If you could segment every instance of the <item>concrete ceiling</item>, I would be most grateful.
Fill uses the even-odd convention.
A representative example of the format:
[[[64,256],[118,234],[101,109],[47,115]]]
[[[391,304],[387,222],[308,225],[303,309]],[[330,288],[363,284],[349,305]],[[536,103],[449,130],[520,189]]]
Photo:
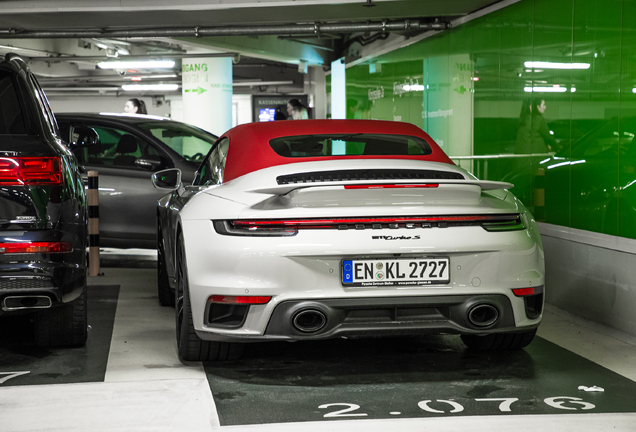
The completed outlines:
[[[303,78],[297,66],[301,60],[315,66],[329,65],[332,60],[347,54],[347,49],[361,41],[366,45],[381,44],[384,37],[399,35],[410,37],[425,30],[416,23],[449,22],[501,1],[495,0],[187,0],[178,3],[173,0],[39,0],[0,0],[0,54],[14,51],[30,59],[31,66],[42,78],[44,87],[94,87],[119,85],[130,78],[110,71],[97,70],[94,64],[118,51],[120,59],[128,55],[141,57],[231,52],[240,54],[240,61],[235,64],[235,81],[254,79],[289,83],[270,87],[269,91],[284,93],[302,92]],[[374,25],[374,31],[322,31],[320,27],[335,24],[351,25],[356,23]],[[199,33],[206,29],[228,29],[232,35],[202,37]],[[383,22],[405,27],[402,31],[376,32]],[[301,24],[315,31],[297,32],[283,30],[285,25],[296,30]],[[242,92],[261,92],[265,89],[261,86],[256,88],[241,87]],[[141,37],[121,37],[141,31],[147,32]],[[136,71],[151,78],[151,71]]]

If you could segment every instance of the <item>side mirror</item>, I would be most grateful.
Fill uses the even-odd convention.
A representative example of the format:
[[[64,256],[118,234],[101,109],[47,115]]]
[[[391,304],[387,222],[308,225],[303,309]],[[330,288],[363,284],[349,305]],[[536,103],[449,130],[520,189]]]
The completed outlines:
[[[134,161],[134,165],[141,168],[152,171],[155,171],[163,167],[163,161],[161,157],[157,155],[150,155],[139,158]]]
[[[154,187],[159,189],[174,190],[178,189],[181,185],[181,170],[176,168],[171,168],[154,173],[151,177],[152,181]]]

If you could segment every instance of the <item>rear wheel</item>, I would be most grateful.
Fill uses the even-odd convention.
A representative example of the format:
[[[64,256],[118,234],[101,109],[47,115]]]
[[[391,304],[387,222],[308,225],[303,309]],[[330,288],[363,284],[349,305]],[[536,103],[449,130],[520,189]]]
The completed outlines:
[[[158,229],[157,257],[158,295],[159,303],[163,306],[175,306],[175,296],[174,292],[170,287],[166,265],[165,254],[161,233],[161,229]]]
[[[176,332],[178,352],[179,356],[182,361],[204,361],[215,360],[219,361],[235,359],[239,358],[243,350],[243,344],[236,343],[209,341],[205,341],[199,338],[196,333],[194,328],[192,316],[192,308],[189,291],[187,275],[187,268],[185,258],[185,251],[183,245],[183,239],[180,235],[177,251],[177,288],[175,291],[175,304]]]
[[[499,351],[520,349],[526,347],[532,342],[537,330],[533,329],[532,331],[513,333],[503,333],[483,335],[461,335],[461,338],[464,344],[470,349],[481,351]]]
[[[35,341],[38,346],[43,347],[79,347],[85,344],[87,337],[87,310],[86,287],[84,287],[80,296],[75,300],[70,303],[64,304],[54,308],[36,312],[35,317]]]

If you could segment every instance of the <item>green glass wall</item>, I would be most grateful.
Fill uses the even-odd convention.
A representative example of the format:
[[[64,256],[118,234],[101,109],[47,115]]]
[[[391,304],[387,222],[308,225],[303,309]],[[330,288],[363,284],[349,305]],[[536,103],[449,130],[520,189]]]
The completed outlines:
[[[501,10],[346,70],[348,110],[347,117],[404,121],[418,125],[428,132],[456,162],[483,179],[510,181],[516,185],[513,190],[539,221],[636,239],[636,145],[633,141],[636,125],[636,0],[524,0]]]

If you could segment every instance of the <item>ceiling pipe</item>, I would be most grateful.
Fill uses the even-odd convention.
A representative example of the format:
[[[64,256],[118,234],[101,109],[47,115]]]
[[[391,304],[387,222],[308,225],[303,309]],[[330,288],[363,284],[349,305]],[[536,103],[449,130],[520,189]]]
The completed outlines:
[[[450,28],[450,23],[439,20],[432,22],[415,19],[408,19],[399,21],[391,21],[383,20],[379,22],[349,23],[320,23],[241,27],[198,27],[158,29],[96,30],[75,30],[71,31],[61,30],[36,31],[12,29],[0,30],[0,38],[7,39],[76,38],[127,38],[176,37],[240,36],[265,35],[296,35],[341,33],[374,32],[401,32],[435,30],[444,30]]]
[[[240,54],[235,52],[219,53],[194,54],[180,53],[172,53],[166,52],[164,53],[143,54],[131,55],[125,55],[117,57],[108,57],[104,55],[100,56],[75,56],[53,55],[45,57],[31,57],[27,55],[23,55],[22,57],[26,57],[31,61],[63,61],[67,62],[94,61],[101,61],[106,60],[115,62],[119,60],[124,61],[139,59],[175,58],[196,58],[219,57],[232,57],[235,63],[240,59]]]

